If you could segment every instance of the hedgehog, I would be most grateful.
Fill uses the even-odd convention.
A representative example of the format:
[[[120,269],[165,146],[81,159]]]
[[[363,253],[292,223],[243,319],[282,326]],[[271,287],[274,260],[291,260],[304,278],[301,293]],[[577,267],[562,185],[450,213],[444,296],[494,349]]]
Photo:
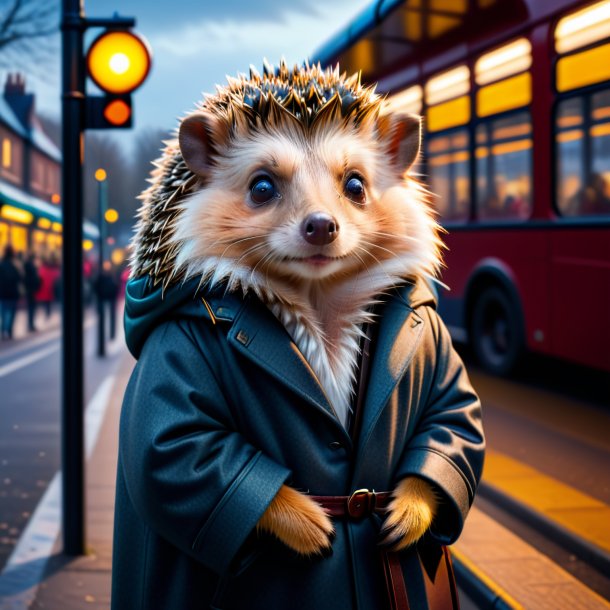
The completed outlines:
[[[265,63],[262,75],[254,68],[219,87],[182,118],[174,138],[167,141],[144,193],[132,246],[131,273],[126,295],[126,331],[128,346],[138,361],[123,402],[115,535],[115,574],[121,574],[123,534],[137,536],[125,523],[159,539],[157,552],[174,559],[161,569],[177,582],[208,583],[215,593],[205,599],[216,608],[285,607],[259,588],[248,589],[249,578],[259,584],[267,573],[270,591],[290,586],[299,593],[303,608],[327,608],[306,583],[335,581],[346,607],[382,608],[387,601],[375,570],[357,595],[346,562],[347,536],[359,537],[371,556],[371,540],[397,553],[412,552],[420,538],[437,535],[439,545],[457,537],[480,475],[483,443],[478,400],[438,315],[428,281],[435,281],[442,264],[442,241],[427,189],[414,172],[420,149],[421,118],[390,110],[385,98],[355,75],[314,64],[290,67],[282,60],[277,70]],[[153,584],[136,599],[118,575],[112,608],[163,608],[162,594]],[[206,568],[183,563],[185,552]],[[170,607],[202,607],[184,599]],[[348,601],[354,594],[367,602]]]
[[[151,186],[143,194],[132,258],[132,276],[147,276],[152,284],[167,287],[196,276],[202,285],[226,284],[226,290],[252,291],[265,301],[288,329],[340,412],[346,417],[353,394],[358,349],[362,325],[370,320],[375,295],[409,277],[422,276],[436,280],[442,245],[425,186],[403,171],[414,163],[419,149],[420,127],[419,117],[383,115],[384,98],[371,87],[362,86],[359,72],[349,78],[337,68],[323,70],[319,64],[291,70],[283,61],[277,70],[266,64],[262,76],[251,66],[249,77],[230,78],[226,87],[218,87],[216,95],[207,95],[197,109],[182,120],[179,138],[169,141],[153,173]],[[282,226],[271,205],[240,208],[247,213],[236,218],[234,201],[226,202],[226,193],[212,195],[219,199],[205,211],[212,184],[223,180],[226,191],[239,181],[242,157],[276,145],[280,152],[269,160],[273,166],[302,163],[314,146],[330,146],[334,138],[357,159],[362,173],[374,170],[376,179],[369,186],[358,171],[342,177],[362,192],[350,196],[357,217],[338,224],[336,247],[348,230],[365,233],[349,254],[341,250],[342,263],[295,265],[277,260],[291,258],[287,248],[274,246],[282,240],[298,241],[298,232],[306,216],[312,218],[323,207],[308,201],[297,219],[290,210]],[[371,214],[364,202],[366,190],[386,204]],[[387,154],[408,158],[398,173],[387,162]],[[301,146],[301,150],[280,150],[287,142]],[[256,221],[264,211],[268,218]],[[365,227],[365,221],[378,228]]]

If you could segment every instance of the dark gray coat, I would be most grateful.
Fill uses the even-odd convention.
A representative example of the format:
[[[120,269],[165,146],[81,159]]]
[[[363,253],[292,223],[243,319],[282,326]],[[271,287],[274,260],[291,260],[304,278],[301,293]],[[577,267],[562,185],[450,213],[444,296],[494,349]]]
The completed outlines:
[[[113,570],[112,610],[228,610],[273,609],[306,610],[380,609],[386,606],[377,549],[381,521],[376,515],[358,522],[337,520],[333,552],[329,558],[303,559],[269,536],[257,537],[255,525],[283,483],[315,495],[346,495],[359,488],[391,491],[400,479],[411,474],[428,479],[442,491],[443,505],[432,529],[419,547],[457,540],[481,475],[484,445],[479,402],[425,286],[406,285],[385,298],[372,355],[360,435],[354,443],[334,415],[322,389],[287,333],[269,310],[253,296],[205,295],[210,311],[189,285],[169,292],[162,301],[159,292],[147,293],[143,279],[127,284],[126,326],[128,345],[138,360],[125,396],[121,421]],[[423,591],[416,549],[404,551],[402,559],[414,610]]]

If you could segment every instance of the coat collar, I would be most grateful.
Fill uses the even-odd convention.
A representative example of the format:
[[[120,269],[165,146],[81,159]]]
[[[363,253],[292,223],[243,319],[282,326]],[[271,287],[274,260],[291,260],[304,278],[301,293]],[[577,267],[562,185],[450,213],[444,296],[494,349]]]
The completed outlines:
[[[268,308],[254,295],[249,294],[242,298],[237,294],[230,294],[205,296],[201,299],[207,315],[214,323],[221,321],[232,323],[227,337],[231,345],[256,365],[264,369],[280,383],[288,387],[335,424],[346,446],[351,446],[352,442],[347,432],[336,416],[330,403],[311,368],[285,329]],[[424,320],[413,310],[422,305],[434,305],[434,296],[422,282],[407,284],[391,292],[385,301],[381,314],[364,404],[358,445],[363,448],[395,387],[402,377],[415,351],[423,332]]]
[[[361,429],[357,440],[359,449],[364,450],[374,428],[384,411],[397,385],[402,378],[415,353],[423,334],[424,320],[417,314],[408,297],[408,287],[393,293],[386,301],[380,316],[378,332],[372,348],[372,356],[369,376],[366,387]],[[428,302],[420,292],[417,303],[423,304]]]

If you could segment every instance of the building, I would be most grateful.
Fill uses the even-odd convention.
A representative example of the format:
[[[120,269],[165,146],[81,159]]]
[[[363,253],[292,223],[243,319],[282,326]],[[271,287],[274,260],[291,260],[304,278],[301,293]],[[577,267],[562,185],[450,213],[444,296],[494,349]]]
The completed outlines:
[[[0,252],[9,243],[19,252],[31,250],[41,255],[59,254],[62,241],[61,202],[60,188],[61,178],[61,152],[45,133],[35,113],[35,95],[26,91],[25,78],[19,74],[8,74],[0,102]],[[86,222],[84,228],[87,240],[97,237],[98,233],[96,226]]]

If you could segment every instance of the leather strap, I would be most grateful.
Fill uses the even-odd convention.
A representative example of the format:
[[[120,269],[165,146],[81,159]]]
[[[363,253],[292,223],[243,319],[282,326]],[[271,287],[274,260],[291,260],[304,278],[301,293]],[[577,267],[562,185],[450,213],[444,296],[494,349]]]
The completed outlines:
[[[389,601],[389,610],[410,610],[406,587],[400,561],[397,553],[389,551],[381,551],[381,558]]]
[[[438,562],[438,566],[432,580],[422,561],[422,569],[429,610],[439,610],[450,609],[459,610],[459,600],[450,552],[445,546],[441,546],[442,557]]]

